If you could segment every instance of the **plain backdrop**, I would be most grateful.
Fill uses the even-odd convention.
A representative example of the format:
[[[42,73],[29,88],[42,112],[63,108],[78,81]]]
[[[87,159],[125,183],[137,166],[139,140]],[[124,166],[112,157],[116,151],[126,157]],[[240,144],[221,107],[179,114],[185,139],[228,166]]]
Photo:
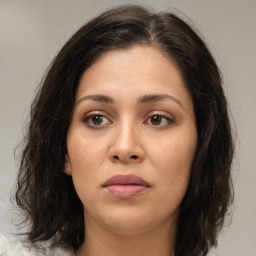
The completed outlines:
[[[233,168],[235,192],[235,200],[232,224],[221,233],[218,246],[211,255],[232,256],[256,256],[256,174],[255,167],[256,153],[256,52],[256,0],[163,0],[153,1],[67,0],[0,0],[0,233],[16,233],[20,230],[11,222],[15,219],[13,214],[14,210],[9,199],[13,189],[18,167],[14,159],[14,148],[22,137],[22,126],[28,114],[30,106],[35,90],[51,60],[67,39],[84,23],[107,8],[126,3],[137,3],[153,7],[157,10],[167,10],[185,14],[199,30],[206,41],[222,71],[224,79],[224,87],[236,125],[237,134],[236,142],[237,148]]]

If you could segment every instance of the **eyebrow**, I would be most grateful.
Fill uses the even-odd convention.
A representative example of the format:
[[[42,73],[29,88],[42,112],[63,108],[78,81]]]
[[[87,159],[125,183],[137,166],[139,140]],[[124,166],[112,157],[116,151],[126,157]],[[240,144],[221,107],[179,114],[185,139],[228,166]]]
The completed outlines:
[[[175,97],[168,94],[149,94],[143,96],[138,99],[138,103],[148,103],[155,102],[167,99],[169,99],[173,101],[183,108],[183,106],[180,100]],[[98,94],[94,94],[96,95],[88,95],[81,98],[76,102],[76,105],[86,100],[90,100],[98,102],[101,102],[109,104],[113,104],[115,101],[114,99],[106,95]]]
[[[139,98],[139,103],[146,103],[155,102],[167,99],[169,99],[173,101],[179,105],[179,106],[183,108],[183,106],[180,100],[175,97],[168,94],[148,94],[150,95],[145,95]]]
[[[91,100],[93,101],[107,103],[109,104],[114,103],[114,99],[108,96],[100,94],[97,94],[93,95],[88,95],[81,98],[76,102],[76,106],[77,105],[83,101],[87,100]]]

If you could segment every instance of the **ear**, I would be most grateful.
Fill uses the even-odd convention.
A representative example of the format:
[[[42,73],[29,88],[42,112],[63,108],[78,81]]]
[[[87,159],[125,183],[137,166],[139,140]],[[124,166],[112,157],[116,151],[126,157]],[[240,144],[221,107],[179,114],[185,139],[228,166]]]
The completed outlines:
[[[71,166],[70,159],[68,154],[65,155],[65,161],[66,159],[64,167],[64,173],[67,175],[72,175],[72,171]]]

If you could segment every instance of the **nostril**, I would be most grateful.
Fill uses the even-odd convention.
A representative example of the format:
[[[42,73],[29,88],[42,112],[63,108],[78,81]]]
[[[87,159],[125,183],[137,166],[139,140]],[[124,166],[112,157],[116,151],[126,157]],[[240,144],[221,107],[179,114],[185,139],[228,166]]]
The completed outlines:
[[[117,160],[121,159],[119,160],[123,159],[123,157],[120,158],[118,155],[113,155],[113,159]],[[130,159],[134,159],[135,160],[139,158],[137,155],[132,155],[128,158]],[[124,158],[124,159],[125,159],[126,158]],[[128,159],[127,158],[127,160],[128,160]]]

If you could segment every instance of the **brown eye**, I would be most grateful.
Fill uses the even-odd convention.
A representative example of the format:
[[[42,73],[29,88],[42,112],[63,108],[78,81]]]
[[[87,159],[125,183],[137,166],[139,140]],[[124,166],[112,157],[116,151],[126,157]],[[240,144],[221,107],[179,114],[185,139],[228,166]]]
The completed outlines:
[[[162,118],[162,116],[157,115],[153,115],[155,116],[150,117],[151,124],[156,125],[157,125],[161,124]]]
[[[91,120],[94,125],[98,125],[102,124],[103,120],[103,116],[99,115],[95,115],[91,117]]]
[[[160,114],[155,114],[153,115],[152,115],[147,119],[145,123],[149,125],[157,126],[164,127],[162,126],[167,126],[172,123],[173,123],[173,120],[170,118],[164,115]]]
[[[84,117],[82,121],[88,126],[91,127],[95,127],[99,126],[99,127],[110,124],[111,122],[110,120],[103,115],[99,114],[91,114],[89,115]]]

